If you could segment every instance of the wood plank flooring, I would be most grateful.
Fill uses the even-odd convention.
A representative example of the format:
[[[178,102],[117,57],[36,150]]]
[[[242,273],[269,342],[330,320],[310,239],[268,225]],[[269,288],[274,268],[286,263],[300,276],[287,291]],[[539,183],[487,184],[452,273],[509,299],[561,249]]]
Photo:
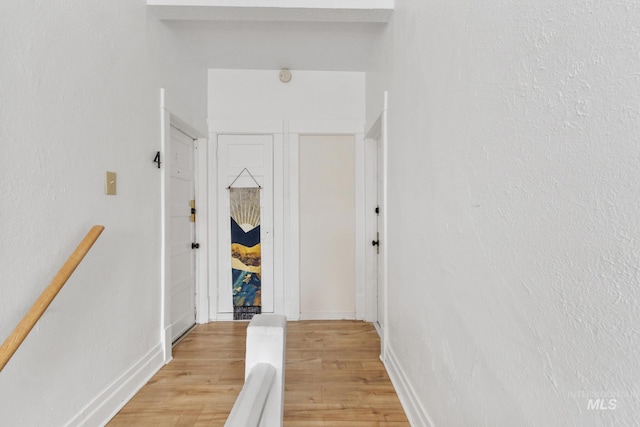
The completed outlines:
[[[285,386],[284,425],[288,427],[310,427],[323,426],[358,427],[379,426],[396,427],[409,425],[394,389],[379,358],[379,337],[371,324],[353,321],[301,321],[288,323]],[[223,426],[244,382],[244,358],[247,322],[216,322],[198,326],[174,348],[174,360],[159,371],[109,423],[108,427],[129,426]]]

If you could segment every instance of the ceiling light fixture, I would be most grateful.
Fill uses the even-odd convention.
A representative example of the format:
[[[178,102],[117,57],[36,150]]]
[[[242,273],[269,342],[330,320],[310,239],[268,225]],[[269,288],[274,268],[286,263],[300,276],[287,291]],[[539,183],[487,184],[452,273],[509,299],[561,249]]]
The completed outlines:
[[[280,71],[279,76],[279,78],[281,82],[286,83],[290,82],[292,78],[292,75],[289,69],[285,68],[284,68]]]

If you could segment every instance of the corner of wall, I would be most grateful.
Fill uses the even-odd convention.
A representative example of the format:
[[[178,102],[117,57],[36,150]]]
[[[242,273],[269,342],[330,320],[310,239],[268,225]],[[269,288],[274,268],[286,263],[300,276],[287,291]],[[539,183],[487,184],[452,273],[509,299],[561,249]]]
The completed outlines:
[[[403,408],[412,427],[436,427],[424,407],[423,407],[417,394],[413,388],[407,376],[402,368],[391,347],[387,345],[386,352],[386,357],[383,362]]]
[[[122,408],[147,382],[164,364],[163,348],[160,343],[95,397],[92,401],[67,423],[66,427],[75,426],[83,426],[106,425]]]

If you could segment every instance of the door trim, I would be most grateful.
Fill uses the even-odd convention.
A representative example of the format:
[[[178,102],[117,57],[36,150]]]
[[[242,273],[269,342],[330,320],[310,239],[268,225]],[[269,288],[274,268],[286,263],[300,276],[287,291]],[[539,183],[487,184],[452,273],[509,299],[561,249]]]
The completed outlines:
[[[171,266],[168,240],[171,233],[169,216],[170,208],[169,204],[170,172],[171,159],[166,154],[170,152],[172,126],[194,139],[202,138],[206,135],[172,112],[174,109],[165,90],[160,88],[160,97],[161,121],[160,119],[161,155],[160,179],[161,185],[161,261],[160,265],[161,305],[161,343],[163,350],[164,364],[168,363],[172,358],[171,305],[171,292],[170,288]],[[202,240],[200,249],[196,253],[196,291],[197,323],[202,323],[202,317],[208,314],[200,312],[202,305],[201,300],[206,300],[208,295],[202,283],[207,283],[205,263],[202,261],[207,259],[207,247],[206,236],[202,239],[204,230],[206,230],[206,224],[200,221],[196,229],[196,237]],[[195,171],[194,175],[196,200],[206,200],[201,194],[207,190],[202,187],[206,185],[206,175],[203,181],[201,175],[207,171],[201,167],[201,156],[196,147],[207,144],[199,144],[197,140],[194,144],[194,163]],[[200,215],[200,220],[206,220],[206,215]],[[150,155],[150,160],[154,157]]]
[[[221,134],[270,134],[274,136],[274,240],[283,242],[281,246],[274,245],[274,280],[277,284],[279,276],[282,283],[280,290],[274,289],[274,312],[285,314],[289,320],[300,320],[299,209],[299,135],[354,135],[356,151],[356,185],[358,197],[356,203],[356,319],[365,319],[366,305],[365,301],[366,289],[365,285],[366,265],[365,261],[366,243],[365,215],[366,211],[364,192],[366,187],[365,166],[364,120],[222,120],[210,118],[207,160],[208,165],[217,165],[217,137]],[[216,260],[209,263],[208,282],[210,320],[230,320],[228,316],[217,314],[218,299],[217,288],[218,269],[217,262],[217,234],[216,230],[218,197],[217,174],[212,172],[207,177],[208,213],[209,260]]]
[[[365,164],[364,121],[354,120],[291,120],[286,123],[289,151],[289,157],[285,163],[288,167],[285,179],[288,183],[289,191],[288,221],[290,225],[288,243],[288,257],[285,251],[285,259],[289,261],[285,265],[285,269],[289,274],[285,286],[285,295],[290,296],[289,300],[285,302],[285,315],[292,320],[300,320],[300,244],[299,221],[299,153],[300,135],[353,135],[355,147],[355,168],[356,172],[355,183],[356,190],[355,213],[356,218],[355,231],[356,252],[355,256],[356,264],[355,268],[356,278],[356,319],[365,320],[365,299],[366,291],[365,282],[366,272],[365,241],[366,237],[365,216],[366,212],[365,197],[365,179],[364,168]]]
[[[273,135],[273,177],[274,193],[273,208],[274,222],[273,226],[274,252],[274,313],[283,313],[282,301],[284,301],[285,278],[284,262],[283,258],[284,248],[277,242],[283,242],[285,234],[284,225],[284,215],[277,215],[284,205],[284,197],[283,178],[278,176],[277,166],[282,164],[284,155],[283,150],[284,133],[283,122],[279,120],[239,120],[229,119],[219,120],[210,118],[208,122],[209,126],[209,135],[205,162],[208,168],[217,167],[218,161],[218,135]],[[209,246],[208,259],[209,259],[207,280],[202,285],[207,291],[209,298],[207,305],[209,321],[228,321],[233,320],[233,313],[218,313],[218,273],[219,269],[218,236],[217,228],[218,222],[218,198],[226,196],[218,191],[218,177],[217,170],[210,170],[207,180],[208,185],[206,189],[207,205],[207,223],[211,225],[206,232],[208,238]]]
[[[372,296],[377,295],[377,281],[381,278],[376,275],[375,280],[367,281],[367,290],[371,297],[366,300],[370,304],[368,312],[380,336],[381,352],[380,357],[383,362],[387,359],[387,343],[389,339],[388,310],[388,264],[387,201],[388,157],[387,153],[388,143],[388,92],[384,91],[383,109],[375,123],[371,127],[366,135],[367,140],[375,141],[371,150],[376,154],[368,156],[370,166],[377,171],[377,144],[382,144],[381,148],[383,169],[381,196],[383,200],[378,200],[378,186],[377,172],[373,176],[374,180],[366,181],[376,183],[367,188],[368,205],[379,204],[383,216],[381,229],[378,229],[380,243],[380,255],[372,255],[378,257],[378,265],[382,265],[383,272],[382,277],[383,296],[384,301],[383,320],[384,328],[380,328],[377,322],[377,300]],[[368,269],[373,269],[373,260],[367,262]]]

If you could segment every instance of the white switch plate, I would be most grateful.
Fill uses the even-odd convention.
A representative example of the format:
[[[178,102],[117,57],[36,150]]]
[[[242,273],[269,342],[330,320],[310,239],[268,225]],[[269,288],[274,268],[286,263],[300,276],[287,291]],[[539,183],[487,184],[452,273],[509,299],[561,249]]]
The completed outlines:
[[[105,191],[107,195],[116,195],[116,173],[114,172],[107,171],[106,174]]]

